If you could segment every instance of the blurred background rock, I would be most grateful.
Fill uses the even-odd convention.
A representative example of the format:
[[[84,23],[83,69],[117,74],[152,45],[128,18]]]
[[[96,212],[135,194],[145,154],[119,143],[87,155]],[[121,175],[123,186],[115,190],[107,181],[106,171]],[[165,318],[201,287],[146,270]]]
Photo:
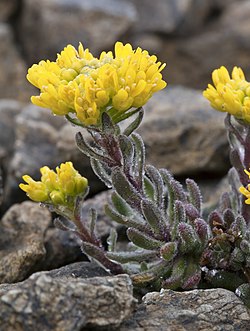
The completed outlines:
[[[163,74],[170,87],[156,95],[146,108],[150,115],[140,130],[150,151],[150,159],[155,165],[168,167],[176,176],[209,177],[223,178],[230,166],[227,154],[227,141],[223,126],[224,114],[208,111],[208,104],[201,95],[201,91],[210,82],[212,70],[224,64],[230,71],[234,65],[241,66],[248,77],[250,69],[250,1],[238,0],[74,0],[0,0],[0,129],[0,160],[5,176],[5,193],[12,202],[16,201],[19,190],[17,186],[22,174],[28,173],[38,178],[40,167],[46,164],[53,167],[59,163],[71,159],[78,161],[78,169],[84,163],[83,169],[86,176],[87,160],[79,162],[80,157],[74,146],[74,128],[68,126],[62,118],[53,118],[48,111],[29,105],[29,97],[37,92],[26,80],[27,68],[43,59],[55,60],[57,54],[69,43],[77,46],[80,41],[98,57],[100,51],[113,49],[114,43],[118,40],[131,43],[134,49],[139,46],[158,56],[159,60],[168,64]],[[102,189],[93,178],[93,193]],[[169,124],[163,125],[164,120]]]

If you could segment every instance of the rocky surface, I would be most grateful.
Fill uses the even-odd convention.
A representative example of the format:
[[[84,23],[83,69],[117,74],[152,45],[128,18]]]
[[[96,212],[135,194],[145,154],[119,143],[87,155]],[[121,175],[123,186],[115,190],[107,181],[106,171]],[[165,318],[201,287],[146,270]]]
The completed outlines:
[[[11,98],[21,100],[28,100],[30,94],[33,90],[27,82],[25,77],[26,75],[26,65],[24,60],[21,56],[16,46],[13,32],[8,24],[0,22],[0,69],[1,73],[0,80],[0,98]]]
[[[175,32],[185,33],[186,34],[196,30],[204,24],[204,20],[209,14],[211,7],[211,1],[181,0],[169,0],[171,1],[158,0],[153,2],[149,0],[143,0],[143,6],[141,6],[142,2],[139,0],[129,0],[136,5],[138,13],[138,19],[133,28],[137,31],[142,31],[159,32],[167,34]],[[193,17],[195,16],[195,23]]]
[[[0,149],[0,159],[8,164],[13,153],[14,146],[16,135],[15,125],[12,124],[15,122],[15,117],[19,114],[22,109],[22,104],[16,100],[4,99],[0,99],[0,140],[1,144]]]
[[[31,64],[39,59],[47,58],[54,59],[57,53],[69,43],[73,44],[77,46],[80,41],[89,47],[95,53],[108,47],[118,38],[128,30],[136,19],[136,14],[135,9],[132,5],[125,1],[106,0],[104,7],[99,0],[79,0],[69,1],[46,0],[42,1],[36,0],[23,0],[23,14],[20,21],[20,38],[29,64]],[[46,40],[46,47],[44,47],[44,40]]]
[[[16,12],[18,8],[19,2],[19,0],[1,0],[0,5],[0,22],[4,21],[8,21]]]
[[[12,206],[3,217],[0,223],[0,283],[8,283],[20,281],[24,279],[36,270],[38,264],[45,256],[44,237],[45,231],[51,221],[51,216],[49,211],[30,201],[25,201],[21,205],[17,204]]]
[[[70,276],[68,271],[64,277],[64,272],[58,272],[52,276],[48,273],[38,273],[34,274],[24,282],[12,285],[0,285],[0,329],[6,331],[20,330],[21,331],[31,331],[35,330],[42,331],[73,331],[81,330],[85,327],[92,328],[117,328],[125,320],[129,317],[134,309],[136,301],[133,296],[131,280],[127,275],[120,275],[112,277],[107,276],[105,277],[81,278],[81,274],[82,270],[84,275],[84,269],[81,270],[73,265]],[[78,269],[79,275],[75,274]]]
[[[179,86],[175,87],[169,87],[165,90],[160,92],[153,98],[149,101],[145,107],[145,117],[138,131],[142,136],[146,146],[147,162],[160,167],[168,168],[173,174],[181,176],[191,176],[197,173],[226,173],[229,167],[228,152],[228,146],[226,134],[224,127],[224,114],[212,110],[208,103],[199,91],[198,91]]]
[[[154,292],[146,294],[143,298],[142,302],[136,312],[130,320],[121,327],[120,331],[177,331],[203,331],[207,330],[216,331],[222,331],[226,330],[231,331],[243,331],[248,330],[250,319],[249,311],[235,294],[225,289],[211,289],[207,290],[195,290],[187,292],[176,292],[169,290],[163,290],[160,292]]]

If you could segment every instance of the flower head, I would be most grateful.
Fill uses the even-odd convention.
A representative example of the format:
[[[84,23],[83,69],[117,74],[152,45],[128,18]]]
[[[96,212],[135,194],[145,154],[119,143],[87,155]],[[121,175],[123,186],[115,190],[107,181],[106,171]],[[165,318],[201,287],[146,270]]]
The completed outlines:
[[[26,175],[23,176],[23,180],[27,183],[26,184],[22,183],[18,186],[24,191],[25,191],[30,199],[37,202],[45,202],[50,203],[54,205],[58,205],[73,206],[74,201],[77,196],[84,194],[87,188],[88,184],[88,180],[80,175],[74,168],[72,162],[61,163],[60,167],[56,167],[56,172],[45,166],[40,169],[41,175],[41,181],[37,181],[33,180],[30,176]]]
[[[214,70],[212,74],[212,78],[214,85],[209,84],[207,89],[202,93],[210,102],[211,106],[217,110],[224,112],[227,112],[234,116],[238,119],[242,120],[247,123],[250,123],[250,82],[246,81],[244,74],[241,68],[235,66],[232,71],[232,76],[231,78],[226,68],[222,66],[218,69]]]
[[[54,114],[59,115],[73,115],[84,125],[100,125],[100,114],[105,111],[109,112],[114,122],[118,122],[119,114],[124,113],[132,108],[138,108],[144,105],[153,94],[166,86],[166,82],[162,78],[161,72],[166,65],[158,62],[156,56],[150,56],[147,51],[140,48],[133,50],[130,44],[123,45],[121,42],[116,42],[114,54],[111,52],[102,52],[99,58],[94,57],[88,50],[83,48],[81,43],[76,50],[72,45],[68,45],[57,57],[56,62],[46,61],[42,61],[34,65],[28,70],[27,79],[40,90],[40,96],[32,96],[31,101],[35,104],[39,106],[51,109]]]
[[[247,187],[241,186],[239,189],[240,193],[241,193],[245,196],[246,196],[247,199],[245,201],[246,204],[250,204],[250,184],[248,184]],[[250,172],[245,169],[245,171],[244,169],[245,173],[249,176],[250,179]]]

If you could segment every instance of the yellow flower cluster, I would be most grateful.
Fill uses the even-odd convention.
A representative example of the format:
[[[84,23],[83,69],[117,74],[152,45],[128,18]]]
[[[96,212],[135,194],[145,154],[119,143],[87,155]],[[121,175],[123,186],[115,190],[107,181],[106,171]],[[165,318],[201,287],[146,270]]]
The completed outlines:
[[[24,191],[25,191],[30,199],[37,202],[44,202],[51,203],[54,205],[62,205],[69,206],[73,205],[74,199],[78,196],[82,194],[86,191],[88,184],[88,180],[80,175],[74,168],[72,162],[61,163],[60,167],[56,167],[56,172],[45,166],[40,169],[41,175],[41,181],[37,181],[33,180],[30,176],[26,175],[23,176],[23,179],[27,184],[20,183],[19,187]]]
[[[120,41],[115,44],[115,52],[102,52],[99,58],[93,56],[88,49],[84,49],[80,42],[78,50],[69,44],[57,57],[56,62],[46,61],[42,61],[38,64],[34,64],[28,71],[27,77],[28,81],[42,91],[39,96],[32,96],[31,101],[35,104],[39,106],[51,109],[54,114],[59,115],[66,115],[73,113],[81,123],[87,125],[100,125],[100,114],[104,111],[110,111],[111,116],[115,122],[118,113],[123,113],[132,108],[137,108],[143,106],[153,94],[153,93],[162,89],[166,86],[166,82],[162,78],[161,72],[166,65],[158,62],[156,55],[150,56],[147,51],[140,48],[133,50],[130,44],[123,45]]]
[[[242,120],[247,123],[250,123],[250,83],[246,80],[242,69],[238,67],[234,67],[232,71],[232,79],[230,76],[226,68],[222,66],[218,69],[214,70],[212,74],[212,78],[214,86],[209,84],[207,89],[202,93],[210,102],[212,107],[220,111],[230,113],[238,119]]]
[[[250,204],[250,184],[248,184],[246,188],[243,186],[242,185],[239,189],[240,193],[241,193],[245,196],[246,196],[247,199],[245,201],[246,204]],[[249,176],[250,179],[250,172],[245,169],[245,171],[244,169],[245,173]]]

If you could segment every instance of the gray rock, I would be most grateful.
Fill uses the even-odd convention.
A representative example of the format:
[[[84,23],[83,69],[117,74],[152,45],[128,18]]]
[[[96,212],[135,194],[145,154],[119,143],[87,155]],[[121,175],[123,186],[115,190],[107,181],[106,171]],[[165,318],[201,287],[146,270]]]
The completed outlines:
[[[176,86],[174,87],[167,87],[167,89],[158,93],[149,101],[145,107],[145,117],[138,131],[143,137],[146,147],[146,157],[147,163],[151,163],[158,167],[163,167],[168,169],[174,174],[180,176],[191,176],[202,172],[214,174],[222,174],[227,172],[229,166],[228,153],[228,145],[223,121],[225,114],[213,110],[200,91],[190,89]]]
[[[44,239],[44,244],[46,252],[45,258],[39,264],[39,270],[48,270],[55,269],[73,262],[78,261],[87,260],[87,257],[82,253],[81,248],[81,240],[74,234],[68,231],[65,232],[57,228],[51,227],[46,231]]]
[[[144,0],[142,5],[142,0],[129,0],[136,5],[138,12],[138,19],[134,27],[134,31],[153,32],[158,32],[166,34],[171,34],[182,33],[186,34],[196,30],[202,26],[211,9],[211,1],[189,0],[171,0],[167,1],[163,0],[156,0],[152,2],[151,0]]]
[[[7,173],[5,204],[7,207],[16,202],[24,199],[25,195],[19,188],[18,185],[22,180],[23,175],[27,174],[36,179],[40,178],[41,175],[39,170],[42,166],[47,165],[53,168],[65,160],[60,155],[56,146],[59,125],[55,126],[54,121],[58,121],[64,124],[64,119],[57,117],[55,120],[48,110],[43,109],[33,106],[26,108],[16,117],[15,126],[16,138],[13,155],[8,166]],[[47,120],[45,122],[45,116]]]
[[[54,59],[56,54],[60,51],[69,43],[77,46],[80,41],[83,42],[84,47],[88,47],[92,52],[96,53],[112,46],[119,36],[124,33],[129,29],[136,18],[136,12],[133,5],[123,0],[118,1],[112,0],[106,0],[104,5],[98,0],[78,0],[70,1],[46,0],[42,1],[36,0],[25,0],[23,7],[23,14],[21,18],[20,29],[20,36],[28,62],[31,64],[41,59]]]
[[[38,274],[45,274],[53,278],[86,278],[99,277],[110,276],[110,274],[103,268],[96,263],[94,262],[75,262],[77,263],[72,263],[59,268],[48,271],[41,272]]]
[[[0,286],[0,320],[1,330],[8,331],[18,330],[23,331],[31,331],[35,330],[42,331],[79,331],[85,328],[101,328],[107,330],[118,326],[130,316],[134,308],[136,300],[133,297],[132,286],[131,281],[128,275],[120,275],[113,277],[95,277],[87,279],[71,277],[52,277],[45,273],[37,273],[22,283],[16,284],[12,287],[4,285]]]
[[[15,100],[7,99],[0,99],[0,143],[1,141],[0,150],[0,158],[9,159],[13,151],[13,148],[15,140],[15,127],[13,124],[15,121],[15,117],[21,112],[23,105],[19,102]]]
[[[167,80],[173,84],[180,84],[197,88],[202,89],[206,88],[207,84],[211,82],[211,74],[213,70],[223,65],[231,71],[232,67],[236,65],[242,67],[246,73],[250,70],[248,58],[250,46],[248,35],[249,27],[249,14],[250,10],[249,1],[237,1],[228,5],[218,18],[214,18],[203,30],[196,34],[192,34],[188,37],[182,38],[173,38],[165,40],[165,44],[162,48],[160,54],[160,58],[169,64],[165,72]]]
[[[26,73],[26,66],[17,49],[15,44],[14,37],[9,25],[4,23],[0,23],[0,73],[1,71],[0,80],[0,98],[12,98],[22,100],[27,100],[32,90],[28,84],[25,77]]]
[[[0,5],[0,22],[6,22],[10,17],[14,15],[18,7],[19,1],[20,0],[1,0]]]
[[[143,300],[138,309],[130,321],[123,324],[119,331],[180,331],[203,331],[207,330],[216,331],[222,331],[226,330],[231,331],[244,331],[249,329],[250,316],[249,311],[243,303],[234,293],[224,289],[210,289],[208,290],[196,290],[185,292],[176,292],[169,290],[162,290],[160,293],[156,292],[149,293],[144,296]]]
[[[37,268],[37,264],[45,257],[44,236],[45,231],[51,221],[50,213],[47,210],[32,202],[27,201],[20,204],[13,205],[6,213],[3,217],[0,223],[0,282],[10,283],[20,281],[24,279],[32,273]]]
[[[119,225],[113,221],[111,221],[109,217],[106,216],[104,209],[105,205],[109,202],[111,193],[111,190],[107,190],[105,191],[100,193],[96,195],[92,198],[85,201],[83,205],[82,212],[85,216],[86,214],[86,220],[89,210],[92,208],[96,209],[97,213],[96,232],[99,238],[107,238],[109,234],[112,227],[119,228]]]

